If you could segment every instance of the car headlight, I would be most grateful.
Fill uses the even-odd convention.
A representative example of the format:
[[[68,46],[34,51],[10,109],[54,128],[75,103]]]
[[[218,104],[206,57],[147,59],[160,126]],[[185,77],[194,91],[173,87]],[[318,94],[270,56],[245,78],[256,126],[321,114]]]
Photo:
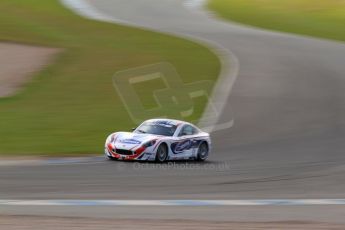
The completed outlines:
[[[153,140],[149,141],[143,144],[142,146],[146,148],[153,146],[156,142],[156,140]]]
[[[114,140],[114,136],[116,135],[113,134],[111,135],[109,135],[106,140],[107,145],[108,143],[112,143]]]

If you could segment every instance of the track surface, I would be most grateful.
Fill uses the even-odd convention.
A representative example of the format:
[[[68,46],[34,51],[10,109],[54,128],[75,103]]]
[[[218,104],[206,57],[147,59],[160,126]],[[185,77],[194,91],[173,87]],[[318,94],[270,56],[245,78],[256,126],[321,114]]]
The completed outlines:
[[[213,154],[208,162],[204,164],[182,162],[170,167],[157,168],[157,165],[106,161],[100,158],[80,163],[33,166],[0,166],[0,199],[239,199],[312,198],[345,198],[345,44],[260,30],[218,21],[202,11],[185,8],[180,0],[99,0],[89,2],[102,11],[121,20],[155,30],[207,39],[222,46],[236,55],[240,64],[240,71],[221,118],[225,122],[234,116],[235,124],[233,128],[215,132],[212,134],[214,145]]]

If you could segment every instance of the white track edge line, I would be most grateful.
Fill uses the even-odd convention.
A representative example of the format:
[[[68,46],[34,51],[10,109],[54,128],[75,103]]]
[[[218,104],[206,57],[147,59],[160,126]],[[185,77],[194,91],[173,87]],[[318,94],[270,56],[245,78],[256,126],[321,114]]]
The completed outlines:
[[[345,199],[261,199],[257,200],[0,200],[0,207],[3,206],[290,206],[313,205],[345,205]]]

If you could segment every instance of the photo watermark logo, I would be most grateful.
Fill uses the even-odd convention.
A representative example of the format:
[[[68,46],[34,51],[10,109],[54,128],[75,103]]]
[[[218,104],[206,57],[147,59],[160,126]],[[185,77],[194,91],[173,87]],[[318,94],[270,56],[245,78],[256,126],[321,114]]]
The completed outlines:
[[[135,124],[139,124],[145,120],[155,118],[172,118],[182,120],[187,120],[197,124],[199,117],[195,115],[203,116],[203,120],[210,121],[218,120],[220,113],[216,108],[210,96],[214,83],[213,81],[205,80],[195,81],[191,83],[185,83],[172,64],[168,63],[157,63],[155,64],[133,68],[118,72],[113,77],[113,84],[117,92],[126,108],[130,117]],[[145,101],[150,99],[151,107],[145,106]],[[146,88],[152,88],[152,92],[147,92]],[[196,101],[204,101],[204,104],[196,103]],[[208,110],[205,114],[205,105]]]

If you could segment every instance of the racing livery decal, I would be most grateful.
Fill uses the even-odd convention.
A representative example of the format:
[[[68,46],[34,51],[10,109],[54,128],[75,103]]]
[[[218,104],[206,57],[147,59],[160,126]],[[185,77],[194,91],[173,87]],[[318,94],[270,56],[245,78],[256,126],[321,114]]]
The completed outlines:
[[[186,150],[188,150],[192,148],[193,146],[193,141],[189,139],[183,141],[172,143],[171,145],[171,149],[174,154],[178,154],[182,153]]]
[[[123,140],[119,140],[119,142],[126,144],[140,144],[141,142],[135,139],[121,139]]]

